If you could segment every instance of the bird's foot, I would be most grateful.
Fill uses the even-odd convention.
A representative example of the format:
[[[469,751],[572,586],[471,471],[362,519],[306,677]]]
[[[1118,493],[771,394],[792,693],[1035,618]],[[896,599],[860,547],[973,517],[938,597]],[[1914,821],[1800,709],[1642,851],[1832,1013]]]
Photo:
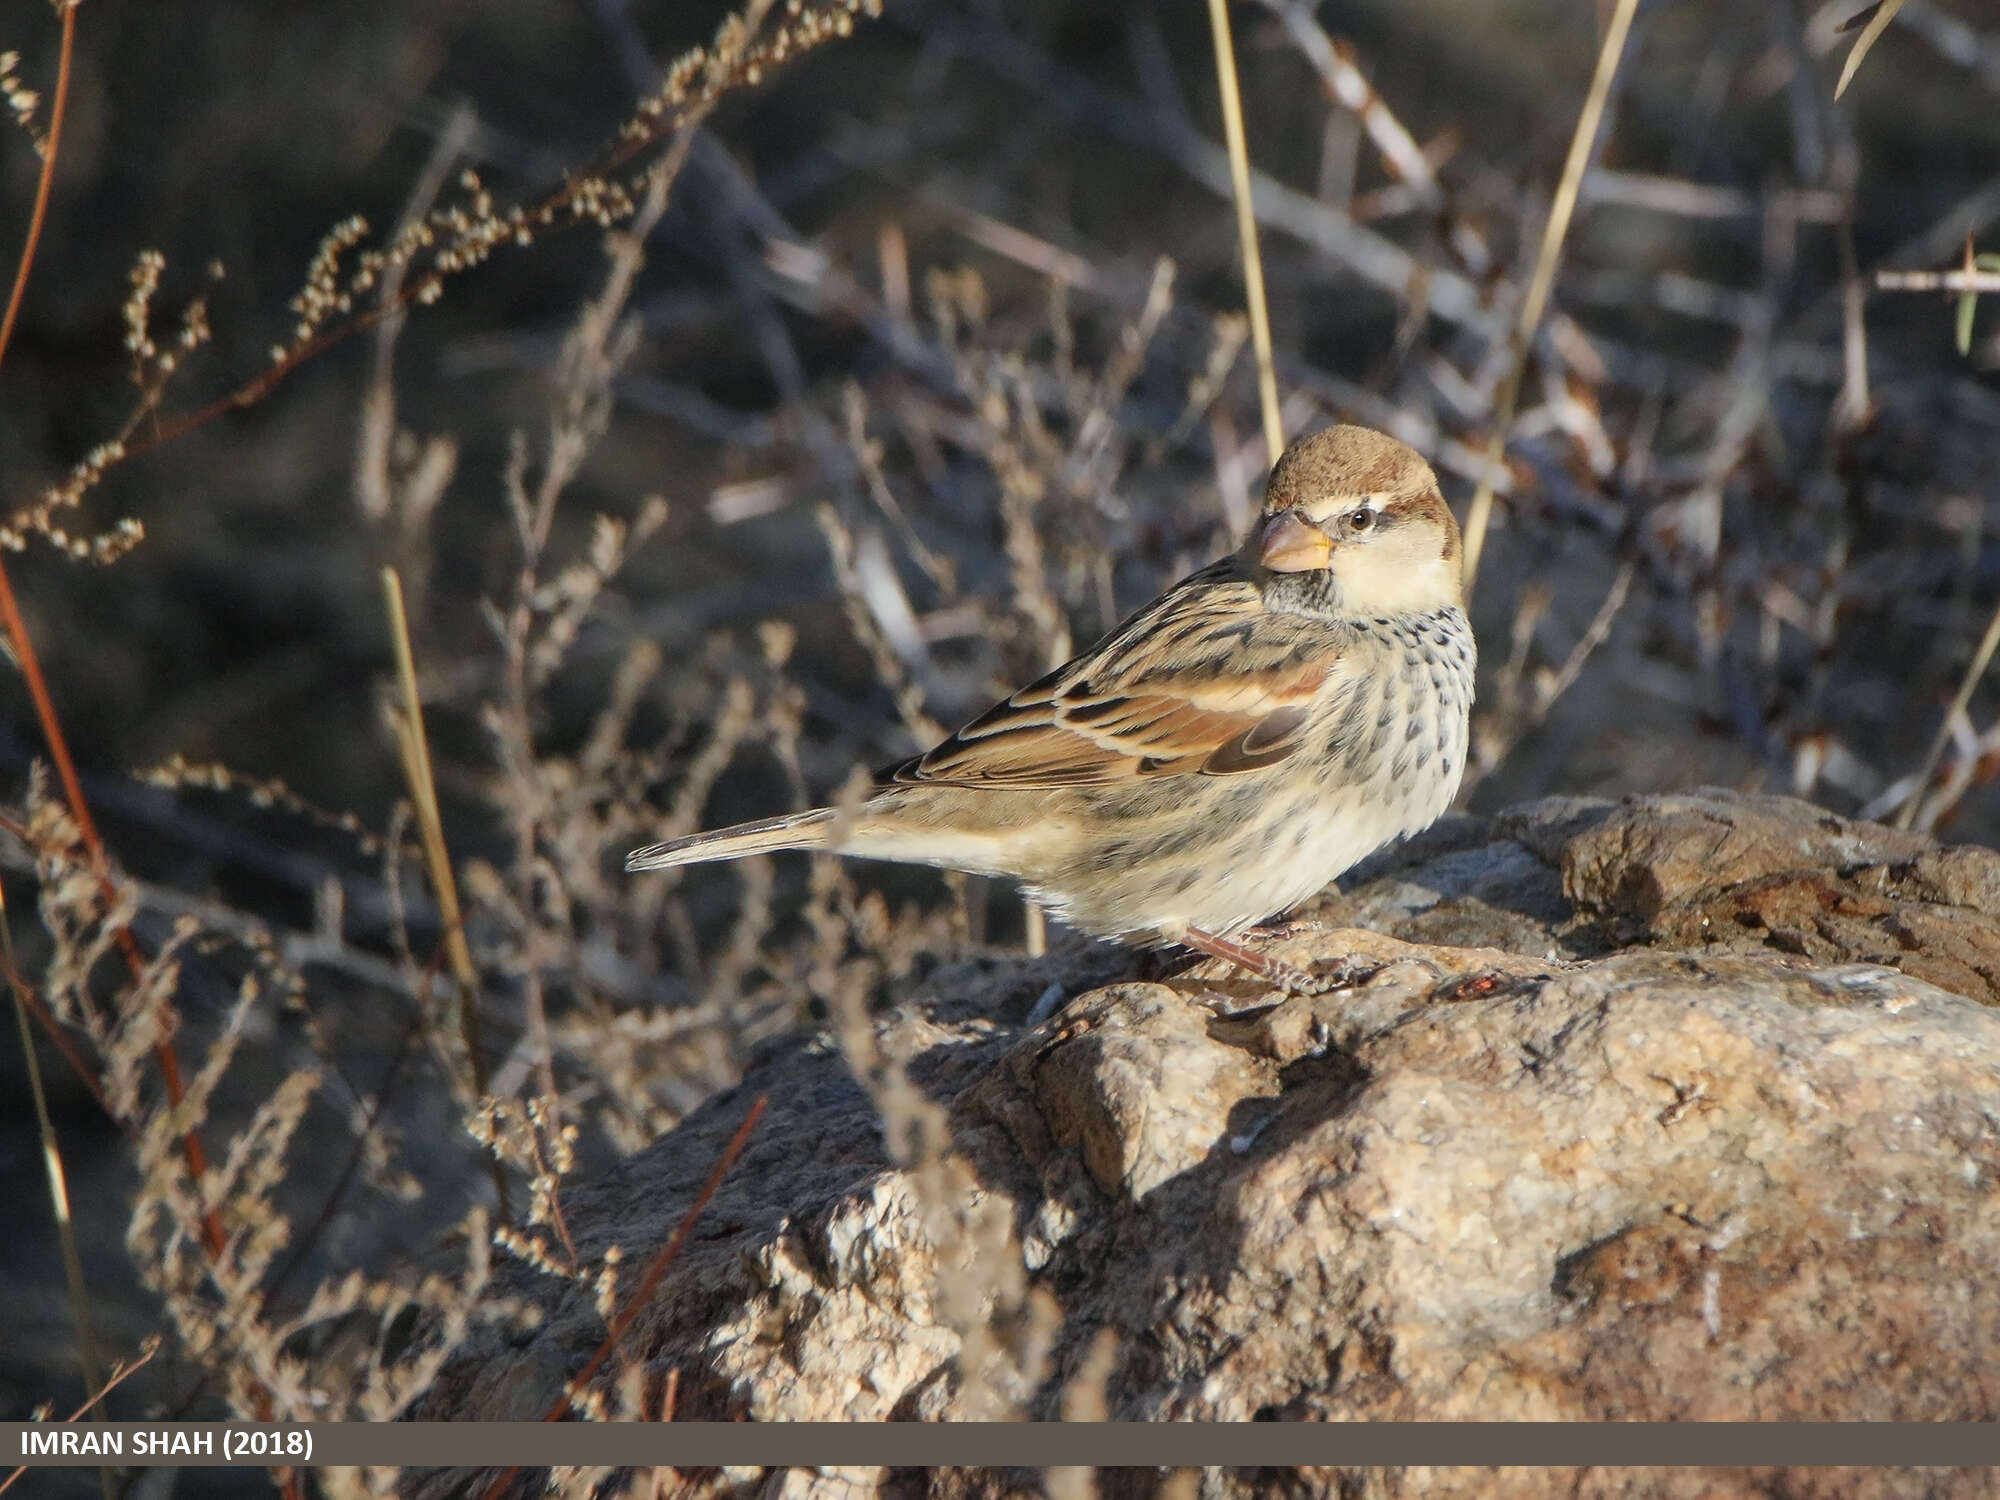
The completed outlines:
[[[1380,966],[1369,960],[1352,957],[1317,963],[1311,971],[1191,926],[1178,934],[1178,942],[1208,956],[1221,959],[1279,989],[1298,995],[1322,994],[1351,987],[1373,974]]]

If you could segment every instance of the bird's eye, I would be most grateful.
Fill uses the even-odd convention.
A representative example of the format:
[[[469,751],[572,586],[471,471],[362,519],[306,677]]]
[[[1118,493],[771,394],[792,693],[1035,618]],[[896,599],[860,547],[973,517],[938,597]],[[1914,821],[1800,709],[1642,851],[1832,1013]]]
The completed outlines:
[[[1346,519],[1346,526],[1352,533],[1363,533],[1372,528],[1376,519],[1376,514],[1372,508],[1364,507],[1349,513]]]

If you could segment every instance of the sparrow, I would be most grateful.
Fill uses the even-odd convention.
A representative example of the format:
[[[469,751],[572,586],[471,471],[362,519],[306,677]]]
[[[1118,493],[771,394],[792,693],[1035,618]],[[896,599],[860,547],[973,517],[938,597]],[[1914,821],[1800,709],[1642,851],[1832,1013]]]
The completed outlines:
[[[647,871],[789,849],[814,849],[1013,878],[1057,919],[1088,934],[1145,946],[1179,944],[1228,961],[1284,988],[1301,988],[1298,971],[1230,939],[1308,898],[1377,848],[1429,826],[1452,802],[1466,763],[1477,648],[1464,609],[1460,532],[1427,462],[1403,442],[1361,426],[1336,426],[1296,441],[1272,468],[1258,522],[1241,548],[1178,582],[1073,659],[1008,697],[926,752],[878,774],[876,791],[854,808],[815,808],[660,843],[629,854],[626,870]]]

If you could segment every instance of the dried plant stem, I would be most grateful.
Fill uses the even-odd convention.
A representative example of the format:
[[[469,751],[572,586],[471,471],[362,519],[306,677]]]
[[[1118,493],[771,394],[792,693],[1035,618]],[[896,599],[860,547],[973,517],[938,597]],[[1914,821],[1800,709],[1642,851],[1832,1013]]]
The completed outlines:
[[[0,563],[0,615],[19,660],[19,666],[46,740],[66,801],[91,860],[108,906],[113,897],[103,843],[87,804],[50,695],[4,565]],[[135,978],[140,976],[144,962],[129,931],[121,929],[119,939]],[[170,1103],[179,1103],[179,1078],[177,1065],[171,1068]],[[198,1179],[202,1169],[190,1164]]]
[[[382,569],[382,579],[403,702],[396,728],[405,776],[416,813],[425,860],[440,911],[444,950],[458,993],[461,1038],[467,1052],[471,1086],[475,1099],[483,1099],[488,1089],[477,1020],[478,980],[465,938],[457,889],[442,826],[399,574],[392,566]],[[504,1170],[497,1157],[491,1159],[499,1217],[503,1223],[511,1220]]]
[[[4,977],[18,1004],[24,1008],[62,1055],[77,1079],[95,1101],[106,1119],[119,1126],[130,1140],[136,1136],[132,1123],[114,1108],[97,1073],[66,1033],[57,1019],[10,960],[4,960]]]
[[[107,907],[113,900],[104,848],[88,808],[35,651],[5,569],[0,564],[0,614],[29,692],[69,807],[90,855]],[[65,115],[74,44],[76,3],[60,6],[61,33],[57,78],[35,201],[4,317],[0,321],[0,361],[4,361],[44,226]],[[169,1105],[176,1108],[184,1095],[177,1057],[164,1041],[155,1051]],[[205,1151],[192,1129],[183,1136],[183,1151],[192,1178],[198,1185],[206,1171]],[[219,1219],[211,1208],[204,1217],[203,1240],[210,1257],[220,1257],[225,1243]],[[129,930],[120,929],[116,938],[135,979],[143,972],[143,960]],[[17,1004],[23,1003],[16,985]]]
[[[1834,96],[1837,100],[1842,96],[1854,77],[1862,61],[1904,6],[1907,0],[1881,0],[1863,30],[1851,48],[1835,87]]]
[[[129,1363],[120,1363],[101,1386],[96,1387],[91,1395],[64,1420],[68,1423],[76,1422],[92,1407],[104,1399],[111,1391],[152,1360],[160,1346],[160,1336],[154,1335],[147,1338],[136,1357]],[[28,1466],[22,1465],[13,1470],[4,1481],[0,1481],[0,1494],[4,1494],[27,1470]]]
[[[1870,406],[1865,315],[1866,288],[1860,274],[1851,212],[1839,222],[1837,237],[1841,278],[1843,384],[1836,410],[1842,420],[1857,428],[1866,419]]]
[[[405,763],[427,862],[441,909],[447,958],[455,980],[463,986],[477,983],[465,938],[455,884],[444,839],[421,707],[421,702],[399,575],[393,567],[384,567],[382,577],[403,700],[403,716],[400,726]]]
[[[1284,446],[1283,424],[1275,374],[1274,356],[1251,185],[1250,171],[1235,58],[1225,0],[1208,0],[1226,139],[1243,260],[1246,298],[1258,371],[1260,405],[1267,450],[1267,463],[1275,463]]]
[[[1542,694],[1542,715],[1574,685],[1587,661],[1609,636],[1614,621],[1623,607],[1636,572],[1637,564],[1628,560],[1620,568],[1590,623]]]
[[[1548,216],[1538,256],[1512,338],[1509,363],[1495,399],[1484,466],[1469,509],[1464,535],[1466,588],[1469,595],[1475,585],[1493,501],[1494,474],[1503,461],[1507,435],[1513,420],[1527,359],[1551,289],[1560,254],[1610,90],[1637,7],[1637,0],[1618,0],[1599,50],[1596,69],[1574,132],[1564,170]]]
[[[1996,607],[1963,678],[1896,817],[1895,826],[1900,829],[1910,828],[1922,803],[1924,793],[1951,737],[1952,726],[1966,710],[1975,689],[2000,645],[2000,605]]]
[[[191,412],[151,420],[160,394],[157,390],[130,416],[116,440],[121,464],[171,443],[231,412],[253,406],[270,395],[302,366],[351,337],[372,330],[416,305],[435,299],[453,272],[430,265],[396,291],[289,347],[255,375]],[[534,234],[549,234],[563,227],[562,214],[575,209],[579,196],[670,136],[679,133],[665,157],[642,175],[671,177],[679,171],[692,131],[719,103],[719,90],[678,111],[664,109],[657,120],[642,115],[630,128],[620,131],[589,165],[564,174],[562,185],[527,210]],[[830,36],[847,34],[837,28],[824,28],[804,40],[795,40],[785,55],[763,58],[753,73],[761,82],[781,62],[815,48]],[[745,13],[745,23],[754,31],[775,0],[755,0]],[[60,0],[66,28],[77,0]],[[596,222],[593,214],[577,212],[576,224]],[[54,129],[52,124],[49,157],[53,159]]]
[[[1426,203],[1436,203],[1442,197],[1433,167],[1416,140],[1397,118],[1349,55],[1331,40],[1316,18],[1319,5],[1313,0],[1262,0],[1263,5],[1282,23],[1300,54],[1314,69],[1330,102],[1352,113],[1369,136],[1390,172]]]
[[[4,316],[0,318],[0,361],[4,360],[16,323],[46,217],[64,118],[74,49],[75,13],[79,0],[59,6],[61,30],[56,81],[34,204]]]
[[[734,1166],[768,1104],[768,1096],[759,1095],[720,1154],[713,1169],[667,1241],[653,1259],[615,1318],[595,1353],[542,1418],[546,1422],[560,1421],[569,1413],[578,1394],[586,1390],[652,1296],[661,1279],[678,1258],[699,1219]],[[484,1492],[485,1500],[498,1500],[519,1473],[518,1465],[503,1472]],[[678,1393],[678,1370],[669,1373],[674,1396]]]
[[[102,1360],[76,1235],[60,1144],[51,1116],[26,1002],[18,988],[10,985],[29,1085],[41,1142],[52,1213],[56,1224],[72,1319],[77,1337],[79,1365],[86,1392],[102,1388]],[[0,891],[0,952],[4,952],[8,974],[17,971],[3,895]],[[109,1469],[100,1469],[100,1481],[106,1500],[113,1500],[117,1489]]]
[[[5,569],[0,564],[0,614],[27,687],[73,818],[90,854],[100,890],[109,908],[114,899],[104,847],[91,817],[36,654]],[[36,254],[47,210],[65,115],[74,44],[76,2],[59,6],[61,27],[58,72],[35,201],[4,317],[0,319],[0,361],[4,361]],[[170,1043],[163,1041],[154,1052],[169,1106],[178,1108],[184,1092],[178,1061]],[[199,1138],[191,1128],[182,1137],[182,1149],[192,1180],[198,1185],[207,1171],[206,1157]],[[213,1261],[223,1254],[225,1240],[218,1214],[212,1207],[204,1213],[202,1236],[205,1249]],[[142,975],[145,964],[130,930],[121,928],[115,938],[136,981]]]
[[[559,1422],[570,1410],[576,1395],[586,1389],[652,1296],[663,1276],[678,1258],[699,1219],[733,1167],[767,1107],[769,1096],[759,1095],[724,1148],[707,1179],[671,1235],[640,1278],[594,1354],[542,1420]]]
[[[1940,291],[1987,293],[2000,292],[2000,272],[1962,269],[1944,271],[1881,269],[1874,273],[1873,283],[1875,290],[1917,292]]]

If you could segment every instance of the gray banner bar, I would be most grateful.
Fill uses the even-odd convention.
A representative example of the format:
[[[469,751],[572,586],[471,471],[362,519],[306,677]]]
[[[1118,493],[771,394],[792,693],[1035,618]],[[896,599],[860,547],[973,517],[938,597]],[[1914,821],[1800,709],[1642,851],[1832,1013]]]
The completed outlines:
[[[1465,1465],[1818,1466],[1873,1465],[1980,1466],[2000,1463],[2000,1426],[1982,1423],[1890,1424],[1831,1423],[1267,1424],[832,1424],[338,1423],[334,1424],[128,1423],[0,1424],[0,1477],[15,1465],[352,1465],[455,1466],[636,1465],[1138,1466]]]

